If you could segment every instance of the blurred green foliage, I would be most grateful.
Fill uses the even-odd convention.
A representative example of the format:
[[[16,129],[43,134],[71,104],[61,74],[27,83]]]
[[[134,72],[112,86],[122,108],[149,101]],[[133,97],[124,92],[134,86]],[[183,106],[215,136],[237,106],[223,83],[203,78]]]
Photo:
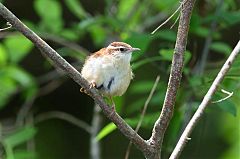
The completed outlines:
[[[176,19],[178,14],[167,24],[153,35],[149,35],[158,25],[174,12],[179,5],[179,1],[175,0],[162,1],[156,0],[151,1],[123,0],[116,1],[112,0],[93,1],[65,0],[35,0],[26,5],[34,10],[25,10],[30,16],[26,18],[16,11],[16,15],[22,20],[33,30],[53,46],[65,58],[71,61],[76,61],[82,64],[88,50],[92,52],[107,45],[110,41],[123,41],[141,49],[139,53],[133,54],[132,66],[136,75],[124,97],[115,98],[117,110],[132,127],[136,127],[139,120],[142,108],[153,85],[155,76],[160,74],[161,80],[151,100],[140,131],[144,138],[149,138],[154,122],[158,118],[164,98],[176,39],[177,23],[173,29],[169,29]],[[198,106],[225,60],[228,56],[239,37],[239,30],[235,30],[240,25],[240,11],[239,2],[235,0],[229,0],[218,6],[219,0],[197,2],[191,20],[187,50],[185,56],[182,84],[179,89],[173,118],[167,131],[163,149],[164,159],[171,152],[184,126]],[[26,144],[38,134],[44,133],[37,129],[38,125],[32,126],[27,123],[21,126],[11,125],[15,129],[9,132],[4,129],[10,126],[3,121],[7,119],[15,120],[24,104],[21,104],[36,98],[42,94],[49,96],[54,93],[50,90],[60,87],[62,83],[53,88],[48,86],[51,82],[62,81],[62,77],[55,75],[53,79],[48,73],[52,71],[52,66],[43,62],[41,68],[47,75],[45,81],[38,77],[39,73],[33,72],[25,63],[37,63],[40,59],[30,58],[40,52],[33,49],[33,44],[19,33],[12,29],[0,38],[0,112],[9,111],[13,113],[0,118],[0,140],[4,148],[2,154],[7,159],[40,158],[47,158],[48,154],[35,153],[42,150],[31,151],[27,150]],[[219,125],[220,132],[214,132],[216,137],[212,142],[222,139],[222,142],[228,144],[227,148],[220,147],[221,151],[215,151],[212,147],[208,158],[233,159],[239,157],[239,135],[240,129],[239,120],[240,90],[240,59],[238,58],[214,97],[213,101],[223,98],[227,95],[219,91],[223,89],[234,93],[232,97],[220,103],[209,105],[206,115],[210,115],[215,111],[220,112],[214,121]],[[106,121],[95,138],[102,142],[116,130],[115,125]],[[197,73],[205,41],[211,35],[212,41],[209,46],[209,54],[204,69],[201,74]],[[10,5],[16,3],[16,7],[8,8],[14,12],[22,2],[14,2],[5,0],[3,4]],[[35,117],[42,112],[49,111],[43,107],[33,111]],[[182,157],[187,158],[194,156],[194,152],[189,151]],[[199,143],[193,139],[192,143],[203,146],[206,143]],[[42,103],[35,104],[39,106],[49,103],[50,99]],[[218,25],[211,31],[213,20]],[[83,103],[79,100],[81,106],[86,107],[91,104]],[[43,87],[50,89],[42,93]],[[199,146],[200,156],[204,153]],[[215,10],[219,10],[219,15],[216,15]],[[208,126],[205,131],[212,131]],[[73,96],[69,95],[67,98],[71,100]],[[20,99],[16,99],[16,95],[20,95]],[[48,148],[51,149],[50,145],[44,145]],[[201,139],[201,134],[196,133]],[[88,121],[90,119],[80,119]]]

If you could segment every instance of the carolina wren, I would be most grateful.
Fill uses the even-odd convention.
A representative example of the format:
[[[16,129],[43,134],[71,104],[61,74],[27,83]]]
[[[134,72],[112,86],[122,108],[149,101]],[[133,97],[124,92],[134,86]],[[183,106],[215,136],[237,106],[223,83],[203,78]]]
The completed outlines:
[[[103,48],[89,56],[86,60],[81,72],[82,76],[90,83],[90,87],[94,87],[99,90],[101,94],[110,98],[113,103],[112,96],[119,96],[123,95],[126,91],[130,83],[130,81],[133,77],[132,69],[131,68],[130,63],[132,52],[140,50],[139,48],[134,48],[127,44],[123,42],[113,42],[107,46],[109,47]]]

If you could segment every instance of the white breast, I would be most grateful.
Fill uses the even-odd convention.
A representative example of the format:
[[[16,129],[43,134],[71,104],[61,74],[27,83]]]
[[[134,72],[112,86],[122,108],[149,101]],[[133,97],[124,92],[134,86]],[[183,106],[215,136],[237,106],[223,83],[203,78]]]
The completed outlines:
[[[131,53],[129,54],[121,55],[113,57],[112,55],[100,56],[96,58],[94,57],[88,59],[84,65],[81,73],[84,78],[89,82],[91,83],[95,82],[97,86],[97,87],[104,86],[100,90],[100,91],[103,95],[110,96],[120,96],[125,93],[129,85],[130,81],[132,78],[132,73],[130,65]]]

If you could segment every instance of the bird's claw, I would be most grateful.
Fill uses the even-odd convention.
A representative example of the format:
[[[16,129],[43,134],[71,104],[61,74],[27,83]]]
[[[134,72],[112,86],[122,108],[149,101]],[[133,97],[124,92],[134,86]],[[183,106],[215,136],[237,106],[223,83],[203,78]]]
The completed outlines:
[[[91,84],[90,82],[89,89],[96,88],[96,82],[92,82]],[[83,87],[81,89],[80,87],[80,92],[84,93],[88,95],[90,95]]]
[[[96,82],[91,82],[89,87],[90,89],[95,88],[96,88],[97,84],[96,86]]]

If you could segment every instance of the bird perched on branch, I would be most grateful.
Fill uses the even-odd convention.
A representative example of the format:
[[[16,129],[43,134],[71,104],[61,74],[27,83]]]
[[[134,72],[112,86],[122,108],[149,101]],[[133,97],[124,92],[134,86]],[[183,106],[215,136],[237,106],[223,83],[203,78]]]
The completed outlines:
[[[122,42],[113,42],[105,48],[103,48],[96,52],[91,55],[86,59],[81,72],[82,76],[90,83],[90,88],[94,87],[99,90],[102,95],[110,98],[114,106],[112,98],[114,96],[122,96],[126,91],[128,87],[133,76],[132,70],[130,65],[130,61],[132,56],[132,52],[140,50],[139,48],[132,48],[129,44]],[[83,89],[80,90],[83,91]]]

